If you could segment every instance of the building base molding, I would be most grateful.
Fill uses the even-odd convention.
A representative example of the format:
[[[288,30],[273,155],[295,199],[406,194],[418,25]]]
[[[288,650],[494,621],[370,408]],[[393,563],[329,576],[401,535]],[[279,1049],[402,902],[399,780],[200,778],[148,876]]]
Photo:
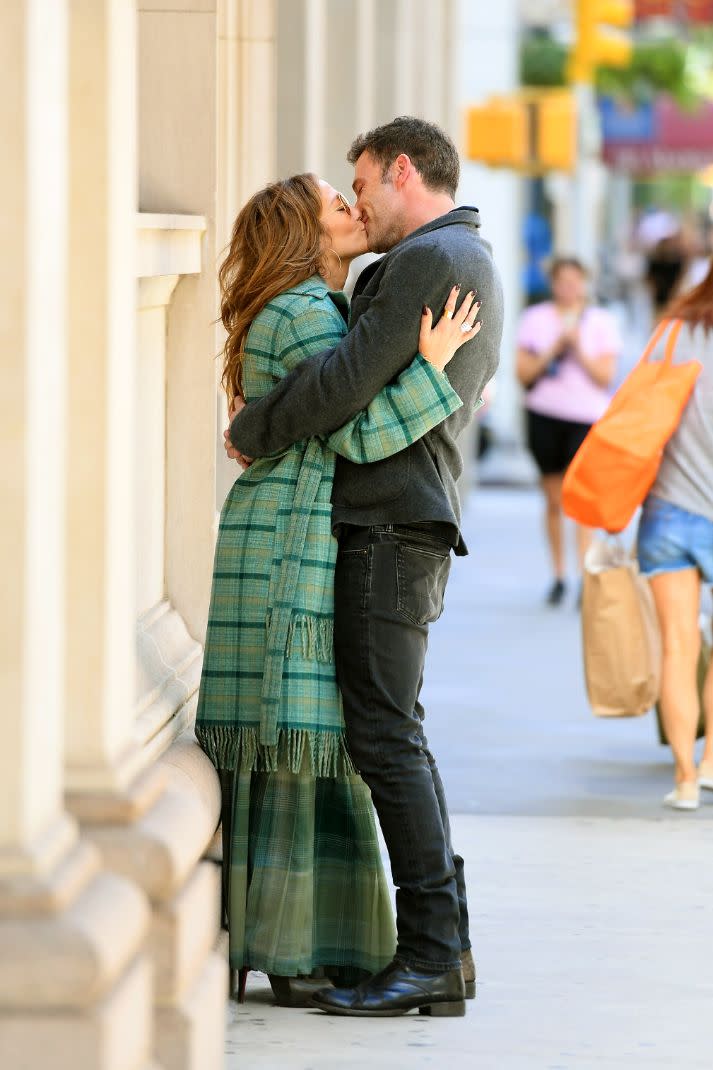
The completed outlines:
[[[116,824],[127,825],[137,820],[152,808],[166,788],[166,778],[163,772],[152,766],[142,771],[124,788],[116,790],[82,790],[68,789],[65,794],[65,804],[75,818],[83,824],[96,825]]]
[[[40,1010],[58,1012],[65,1008],[86,1008],[102,999],[145,945],[150,915],[146,898],[135,885],[114,874],[99,871],[67,909],[55,915],[0,918],[0,1009],[7,1011],[24,1011],[35,1013]]]
[[[135,884],[101,869],[99,851],[79,840],[47,879],[42,893],[21,875],[11,899],[9,879],[4,884],[5,895],[0,910],[0,1065],[17,1070],[113,1070],[151,1070],[153,1029],[152,1011],[153,965],[146,949],[151,913],[146,895]]]
[[[55,1011],[0,1013],[0,1050],[3,1066],[15,1070],[100,1070],[159,1070],[151,1056],[152,1027],[151,1014],[151,965],[146,955],[135,958],[128,970],[99,1003],[77,1011],[63,1006]]]
[[[214,951],[220,923],[220,873],[215,865],[202,859],[220,821],[221,791],[214,767],[199,748],[191,731],[183,733],[150,768],[162,779],[163,789],[151,806],[134,821],[122,823],[85,822],[81,831],[100,853],[104,868],[137,886],[150,900],[152,914],[146,949],[154,971],[154,1057],[163,1070],[218,1070],[223,1064],[224,1019],[227,985],[227,964]]]
[[[228,979],[227,962],[219,955],[211,952],[194,983],[181,999],[171,1006],[158,1008],[156,1018],[156,1058],[166,1070],[223,1070],[225,1056],[224,1052]]]
[[[28,874],[21,869],[14,875],[0,876],[0,917],[11,918],[34,917],[46,914],[55,914],[68,907],[97,871],[99,867],[99,856],[95,849],[77,838],[76,824],[67,820],[62,822],[61,827],[71,829],[66,852],[58,860],[55,856],[55,840],[52,841],[52,869],[44,865],[37,871]]]
[[[150,946],[155,972],[155,1001],[158,1006],[169,1007],[178,1003],[186,994],[215,945],[220,923],[220,872],[214,864],[205,861],[199,865],[179,893],[166,903],[156,903],[150,937]]]
[[[120,819],[120,808],[129,805],[131,812],[150,804],[142,800],[146,782],[140,779],[148,764],[139,741],[130,738],[120,754],[109,761],[102,757],[90,762],[66,761],[65,797],[71,804],[69,808],[73,814],[82,808],[84,799],[91,799],[89,813],[96,812],[101,800],[106,807],[119,807],[116,819]],[[113,820],[110,813],[106,819]],[[155,793],[161,789],[156,786]]]
[[[197,700],[202,661],[202,646],[191,637],[181,616],[168,601],[163,601],[139,617],[137,629],[137,650],[138,694],[135,729],[136,739],[142,745],[145,761],[157,759],[193,721]]]
[[[184,885],[200,860],[218,825],[221,805],[220,787],[214,768],[191,735],[187,733],[174,743],[151,770],[164,779],[164,789],[152,806],[135,821],[124,824],[107,824],[91,821],[82,826],[83,834],[100,850],[105,868],[122,875],[139,885],[153,901],[164,902],[173,897]]]

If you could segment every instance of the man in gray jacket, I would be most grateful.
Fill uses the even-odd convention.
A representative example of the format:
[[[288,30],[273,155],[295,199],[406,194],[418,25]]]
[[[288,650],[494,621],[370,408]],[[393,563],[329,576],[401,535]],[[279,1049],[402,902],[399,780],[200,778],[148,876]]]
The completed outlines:
[[[235,449],[250,457],[265,456],[310,436],[327,434],[350,419],[409,364],[417,350],[422,307],[429,306],[437,319],[454,282],[478,293],[483,312],[481,333],[460,348],[446,372],[465,405],[413,445],[389,459],[362,467],[338,457],[333,492],[333,530],[340,541],[335,584],[335,654],[351,754],[371,792],[388,848],[397,896],[398,946],[393,964],[355,988],[323,990],[314,997],[315,1005],[333,1014],[386,1016],[418,1008],[427,1014],[463,1015],[466,997],[475,993],[462,858],[453,852],[443,786],[423,731],[424,708],[419,703],[429,624],[440,616],[452,552],[465,555],[456,485],[463,463],[455,440],[473,415],[483,388],[498,364],[503,315],[501,286],[488,244],[480,238],[478,210],[453,204],[459,177],[459,158],[453,143],[436,125],[404,116],[355,139],[347,158],[355,165],[354,189],[371,250],[388,254],[362,271],[352,298],[349,332],[337,347],[304,361],[265,397],[246,406],[231,422],[230,440]]]

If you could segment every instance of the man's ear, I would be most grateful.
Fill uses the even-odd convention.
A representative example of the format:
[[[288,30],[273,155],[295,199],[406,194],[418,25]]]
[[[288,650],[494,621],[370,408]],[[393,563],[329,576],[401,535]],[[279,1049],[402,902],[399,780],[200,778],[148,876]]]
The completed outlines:
[[[394,185],[397,190],[402,189],[405,183],[414,172],[414,168],[412,162],[407,154],[401,153],[392,164],[392,176]]]

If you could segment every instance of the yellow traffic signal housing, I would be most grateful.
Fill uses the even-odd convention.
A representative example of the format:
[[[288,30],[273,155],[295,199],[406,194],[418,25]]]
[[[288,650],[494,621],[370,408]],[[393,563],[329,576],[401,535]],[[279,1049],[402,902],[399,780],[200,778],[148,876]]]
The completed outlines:
[[[538,94],[535,100],[535,157],[539,169],[545,171],[553,170],[572,171],[576,163],[577,149],[577,108],[573,93],[569,90],[554,90]]]
[[[467,156],[471,159],[476,159],[493,166],[516,168],[525,166],[528,156],[528,117],[525,102],[515,95],[507,97],[491,97],[485,105],[470,107],[467,116]]]
[[[466,156],[494,167],[508,168],[532,174],[538,174],[552,170],[571,171],[575,166],[577,147],[577,110],[573,92],[568,89],[530,89],[511,95],[490,98],[485,104],[469,108],[467,115],[467,139]]]
[[[631,63],[632,45],[627,35],[610,27],[628,28],[634,20],[634,6],[632,0],[576,0],[576,41],[570,57],[569,78],[575,82],[592,82],[598,66],[626,67]]]

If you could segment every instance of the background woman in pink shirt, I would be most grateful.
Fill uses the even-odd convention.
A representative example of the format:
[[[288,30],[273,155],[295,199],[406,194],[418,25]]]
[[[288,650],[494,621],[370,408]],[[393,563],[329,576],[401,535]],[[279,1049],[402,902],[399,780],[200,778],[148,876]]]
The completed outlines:
[[[564,473],[592,424],[602,415],[608,404],[620,346],[618,329],[610,312],[587,303],[587,273],[581,262],[572,257],[560,257],[553,262],[550,274],[553,299],[526,309],[522,316],[518,332],[517,375],[525,390],[529,445],[541,474],[541,483],[546,501],[546,529],[554,573],[553,583],[547,597],[548,604],[559,605],[566,593],[561,490]],[[580,568],[591,537],[591,530],[577,525],[577,545]]]

